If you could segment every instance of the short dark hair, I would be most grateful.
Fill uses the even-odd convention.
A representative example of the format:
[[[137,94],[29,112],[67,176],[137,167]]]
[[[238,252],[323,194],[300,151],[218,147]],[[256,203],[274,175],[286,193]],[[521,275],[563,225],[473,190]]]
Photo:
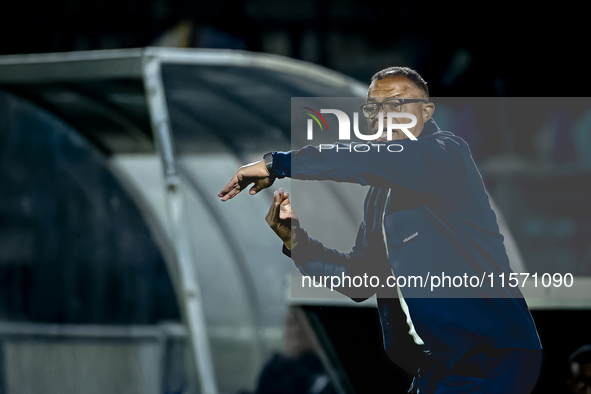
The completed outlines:
[[[569,357],[569,363],[575,362],[584,363],[590,363],[591,361],[591,345],[587,344],[580,347],[572,353]]]
[[[403,76],[407,78],[419,91],[424,97],[429,97],[429,92],[426,81],[421,77],[419,73],[414,70],[407,67],[399,67],[395,66],[393,67],[389,67],[380,71],[373,75],[371,82],[377,81],[387,77],[396,76]]]

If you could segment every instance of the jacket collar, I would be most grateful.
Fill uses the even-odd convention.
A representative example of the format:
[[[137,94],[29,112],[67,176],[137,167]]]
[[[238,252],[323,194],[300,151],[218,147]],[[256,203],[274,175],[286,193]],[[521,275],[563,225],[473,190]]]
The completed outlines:
[[[417,138],[421,138],[426,137],[437,132],[441,131],[440,129],[433,119],[431,117],[424,125],[424,127],[421,133]]]

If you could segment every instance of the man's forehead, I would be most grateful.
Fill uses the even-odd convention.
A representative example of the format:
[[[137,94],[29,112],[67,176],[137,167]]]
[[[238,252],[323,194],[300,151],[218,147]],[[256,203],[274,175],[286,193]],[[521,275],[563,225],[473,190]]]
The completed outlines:
[[[368,90],[368,97],[392,97],[396,96],[401,97],[412,97],[419,96],[417,89],[405,76],[391,76],[372,82]]]

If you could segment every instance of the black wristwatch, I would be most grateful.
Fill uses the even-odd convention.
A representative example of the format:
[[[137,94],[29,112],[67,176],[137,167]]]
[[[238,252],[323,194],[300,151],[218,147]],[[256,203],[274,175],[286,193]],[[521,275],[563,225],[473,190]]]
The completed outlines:
[[[281,178],[276,172],[273,165],[273,152],[269,152],[263,156],[263,160],[268,171],[270,176],[277,178]]]

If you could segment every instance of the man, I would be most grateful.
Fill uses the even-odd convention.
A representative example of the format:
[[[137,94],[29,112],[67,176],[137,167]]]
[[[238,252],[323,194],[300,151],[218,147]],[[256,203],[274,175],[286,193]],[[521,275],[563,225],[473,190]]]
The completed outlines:
[[[567,382],[570,394],[591,394],[591,345],[587,344],[580,347],[569,356],[570,377]]]
[[[324,247],[320,242],[309,237],[296,220],[289,226],[289,220],[294,215],[288,198],[281,190],[276,195],[266,220],[284,243],[284,253],[292,258],[303,274],[313,276],[358,276],[367,275],[407,277],[445,271],[449,275],[489,276],[509,275],[511,271],[501,235],[480,175],[463,140],[446,131],[440,131],[432,118],[436,108],[429,100],[427,85],[418,73],[407,68],[393,67],[374,74],[363,111],[375,133],[379,126],[380,112],[404,112],[414,115],[417,125],[407,128],[416,140],[399,129],[391,137],[403,149],[397,153],[374,149],[361,154],[353,150],[320,149],[310,145],[296,151],[269,153],[261,161],[241,167],[219,194],[223,202],[231,199],[252,183],[251,196],[271,185],[277,177],[352,182],[371,186],[364,204],[364,220],[360,226],[355,245],[350,253],[342,253]],[[470,391],[486,393],[530,393],[536,383],[541,361],[541,345],[530,313],[518,289],[503,289],[500,297],[491,297],[494,293],[484,291],[485,296],[478,296],[480,289],[455,289],[451,287],[436,298],[424,298],[425,290],[408,288],[400,289],[363,289],[362,294],[343,287],[338,290],[356,300],[365,298],[376,292],[385,349],[392,360],[414,375],[412,391],[418,393],[462,393]],[[387,133],[376,142],[388,145]]]

